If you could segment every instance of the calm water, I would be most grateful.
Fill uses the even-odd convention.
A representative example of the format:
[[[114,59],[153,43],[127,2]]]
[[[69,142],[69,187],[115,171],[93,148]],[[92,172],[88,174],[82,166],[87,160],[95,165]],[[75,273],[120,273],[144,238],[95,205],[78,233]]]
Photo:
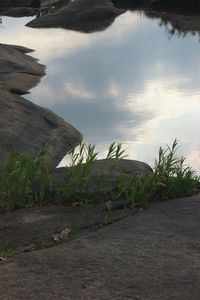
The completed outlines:
[[[47,66],[46,75],[38,86],[31,90],[31,94],[26,97],[37,104],[51,109],[82,132],[87,142],[95,143],[102,156],[110,143],[114,141],[123,143],[130,158],[142,160],[152,164],[161,144],[171,143],[175,137],[179,138],[181,147],[180,151],[187,156],[187,162],[200,172],[200,141],[199,134],[200,112],[200,45],[198,36],[187,35],[185,38],[176,36],[170,37],[165,27],[159,26],[159,20],[151,20],[138,13],[128,12],[118,17],[109,28],[102,32],[87,34],[61,29],[34,29],[23,27],[32,18],[24,18],[18,19],[3,17],[0,27],[1,43],[19,44],[36,50],[32,55],[38,58],[42,64]]]

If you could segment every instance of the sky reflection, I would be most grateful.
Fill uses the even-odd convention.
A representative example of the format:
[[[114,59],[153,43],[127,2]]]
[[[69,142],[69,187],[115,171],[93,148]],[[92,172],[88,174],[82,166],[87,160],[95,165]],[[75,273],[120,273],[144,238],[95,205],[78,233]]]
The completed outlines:
[[[31,29],[23,26],[32,18],[15,19],[9,18],[3,18],[3,24],[0,28],[1,42],[6,43],[18,44],[35,49],[34,57],[40,58],[40,62],[47,65],[47,75],[37,87],[32,90],[28,98],[39,105],[50,108],[82,132],[88,142],[95,143],[103,155],[107,146],[113,141],[122,142],[130,158],[143,160],[152,164],[154,158],[160,145],[172,142],[176,136],[180,141],[181,151],[188,156],[188,162],[200,171],[200,142],[198,138],[200,111],[200,91],[199,87],[200,77],[200,70],[199,66],[200,54],[199,49],[200,45],[197,37],[188,36],[184,39],[174,36],[169,40],[164,28],[158,26],[159,20],[150,20],[135,13],[128,12],[116,19],[112,26],[107,31],[90,34],[79,33],[62,29]]]

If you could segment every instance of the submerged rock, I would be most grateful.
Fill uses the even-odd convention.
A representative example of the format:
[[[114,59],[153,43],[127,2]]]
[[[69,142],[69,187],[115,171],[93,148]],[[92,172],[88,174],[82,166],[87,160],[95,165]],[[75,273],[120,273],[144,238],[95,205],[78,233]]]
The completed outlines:
[[[26,26],[38,28],[45,28],[58,27],[85,32],[91,32],[105,29],[107,27],[113,22],[116,17],[125,11],[114,7],[111,1],[107,0],[78,0],[71,3],[50,16],[43,16],[36,19],[28,23]]]
[[[0,109],[1,113],[0,124],[0,161],[6,164],[9,154],[13,150],[28,154],[34,157],[39,150],[45,145],[47,149],[47,157],[51,165],[55,167],[67,152],[78,144],[81,138],[81,134],[69,124],[52,112],[44,108],[40,107],[21,97],[19,95],[25,93],[39,82],[40,78],[45,74],[45,67],[41,65],[34,59],[24,53],[33,51],[23,47],[0,44]]]

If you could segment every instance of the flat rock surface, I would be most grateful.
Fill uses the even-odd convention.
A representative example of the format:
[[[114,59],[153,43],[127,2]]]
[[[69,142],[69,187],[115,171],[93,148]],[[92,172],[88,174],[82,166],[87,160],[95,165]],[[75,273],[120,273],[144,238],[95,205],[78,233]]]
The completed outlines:
[[[5,300],[20,299],[78,299],[116,299],[175,300],[199,300],[200,296],[200,241],[199,237],[200,227],[200,194],[192,197],[157,203],[140,213],[132,215],[110,225],[84,235],[60,245],[43,250],[18,255],[2,263],[0,270],[0,299]]]
[[[23,251],[24,248],[34,245],[37,247],[37,241],[39,236],[41,236],[46,240],[52,240],[53,235],[60,233],[67,228],[71,230],[76,225],[81,226],[75,236],[80,235],[84,232],[90,231],[97,227],[101,227],[106,224],[111,223],[133,213],[133,210],[128,209],[115,209],[112,213],[108,213],[105,203],[100,203],[95,205],[91,205],[87,211],[83,211],[79,206],[65,206],[60,204],[54,205],[39,206],[27,209],[20,209],[9,213],[5,215],[0,216],[0,241],[7,245],[7,247],[19,251]],[[117,201],[114,206],[120,206],[120,201]]]

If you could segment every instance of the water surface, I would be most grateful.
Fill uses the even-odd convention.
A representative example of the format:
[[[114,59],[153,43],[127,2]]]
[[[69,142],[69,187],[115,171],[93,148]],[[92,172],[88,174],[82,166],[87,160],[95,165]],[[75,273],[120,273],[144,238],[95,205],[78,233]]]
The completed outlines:
[[[109,28],[101,32],[88,34],[62,29],[32,29],[23,26],[32,18],[22,18],[18,19],[3,17],[0,27],[1,43],[8,43],[22,45],[36,50],[32,55],[38,58],[41,63],[47,66],[46,75],[38,86],[31,90],[31,94],[25,97],[33,102],[52,110],[81,131],[87,142],[94,143],[103,157],[108,146],[112,141],[123,143],[130,158],[146,161],[152,165],[154,158],[157,154],[159,146],[173,141],[175,137],[179,138],[181,147],[180,152],[187,155],[187,162],[200,172],[200,148],[199,131],[200,109],[200,45],[198,36],[189,34],[184,37],[179,35],[170,36],[168,28],[159,25],[160,21],[156,19],[152,20],[140,13],[134,12],[127,12],[117,18]]]

